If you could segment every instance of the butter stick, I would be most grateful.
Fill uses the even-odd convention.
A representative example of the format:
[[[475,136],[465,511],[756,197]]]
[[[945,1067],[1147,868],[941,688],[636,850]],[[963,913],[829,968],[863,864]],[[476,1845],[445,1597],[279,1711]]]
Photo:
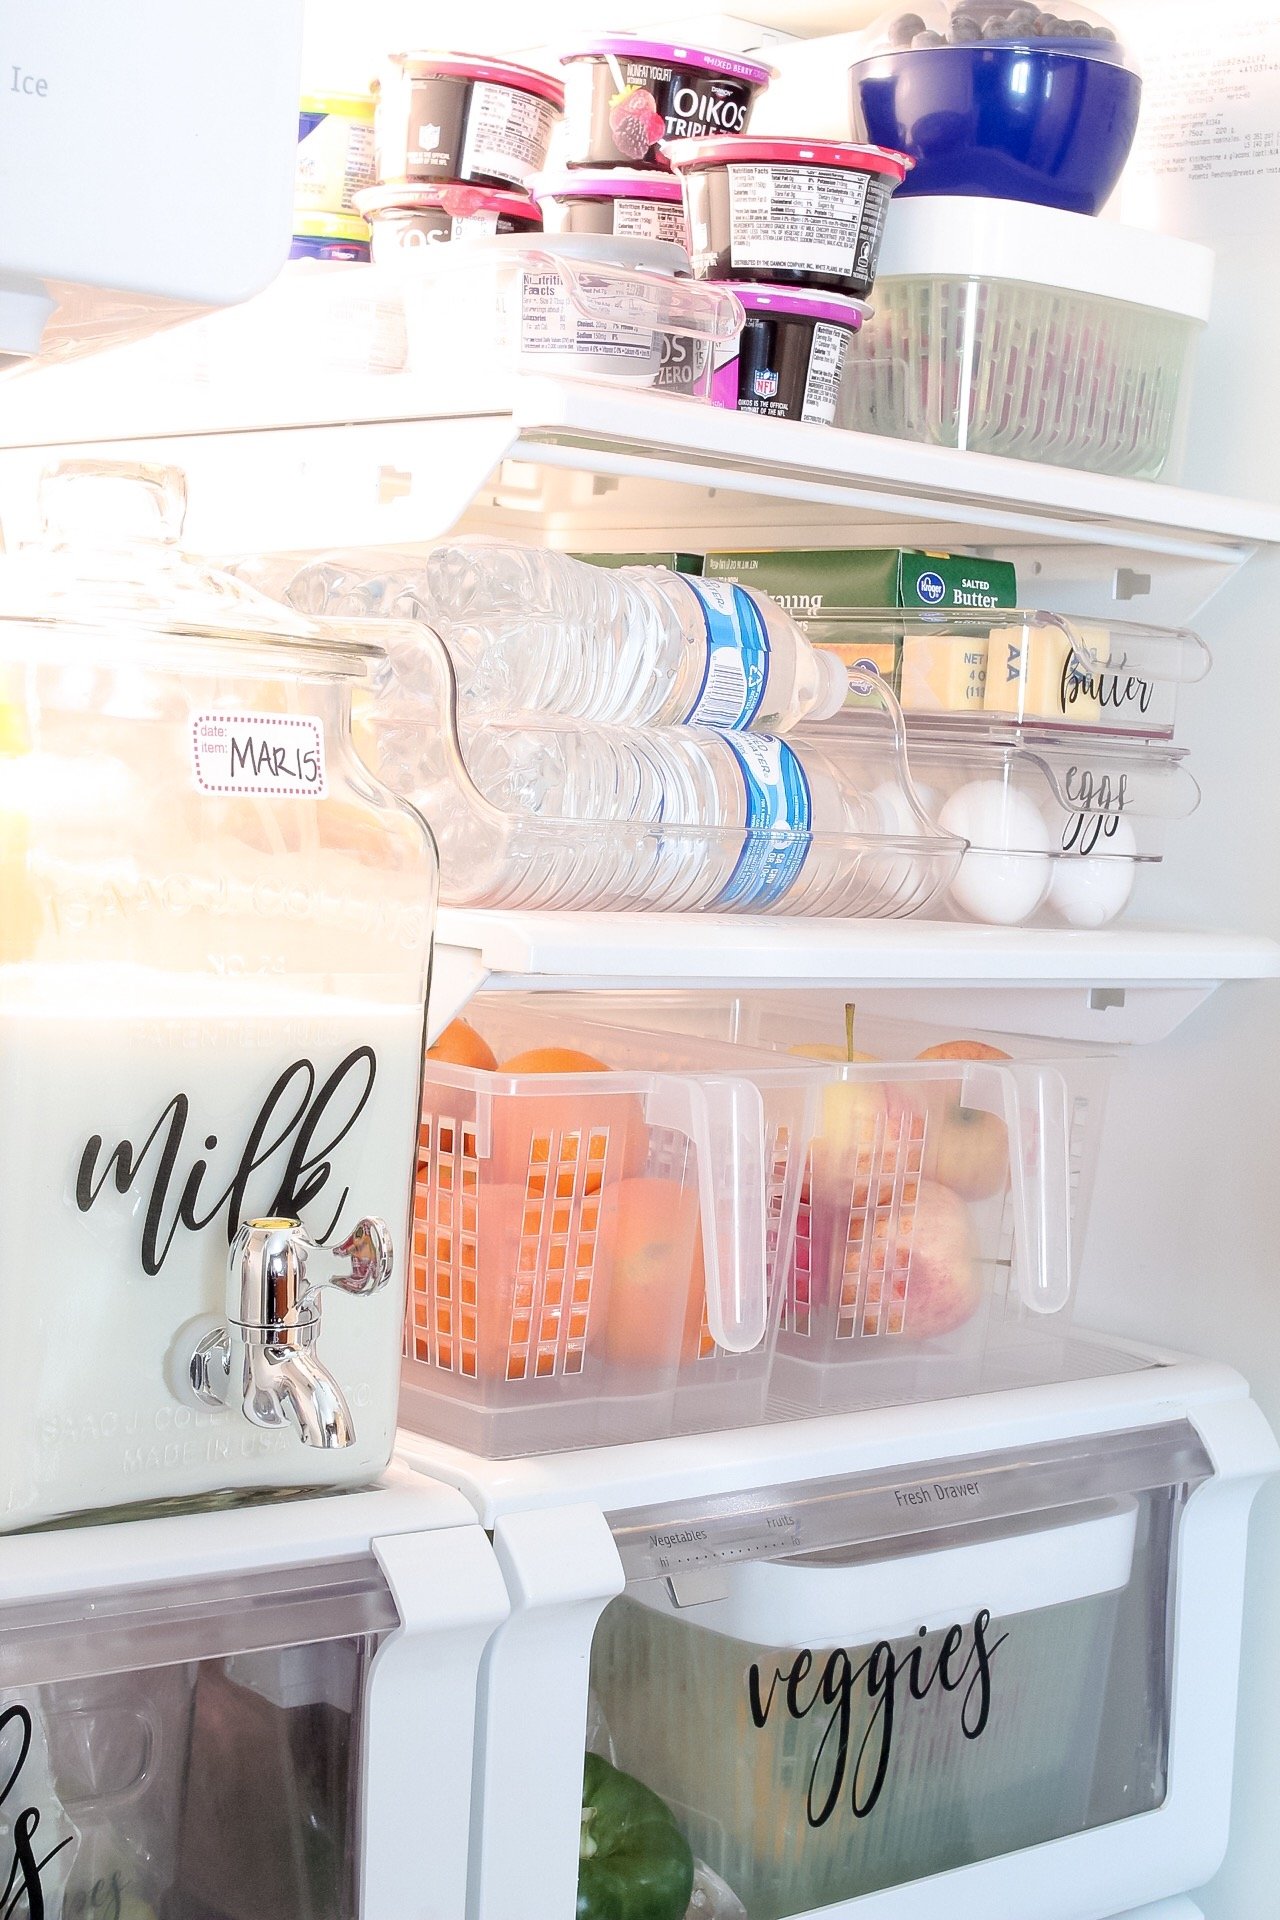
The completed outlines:
[[[1096,725],[1100,710],[1096,683],[1079,675],[1075,651],[1067,635],[1055,627],[994,627],[989,633],[985,711],[1031,719]],[[1082,626],[1078,630],[1081,647],[1107,657],[1111,639],[1106,628]]]
[[[983,710],[988,666],[988,642],[980,636],[923,633],[903,635],[900,702],[906,712],[969,712]]]

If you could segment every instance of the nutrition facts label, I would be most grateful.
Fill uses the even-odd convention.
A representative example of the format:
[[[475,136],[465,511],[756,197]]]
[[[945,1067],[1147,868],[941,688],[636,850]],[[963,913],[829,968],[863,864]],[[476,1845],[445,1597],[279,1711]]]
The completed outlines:
[[[542,163],[555,117],[549,101],[502,86],[476,82],[472,88],[461,170],[464,178],[479,173],[522,186]]]
[[[734,269],[797,269],[848,275],[854,271],[867,184],[866,176],[851,176],[832,168],[770,165],[730,165],[729,173],[731,263]]]
[[[834,425],[838,395],[849,342],[847,329],[819,322],[814,327],[801,417],[804,422]]]
[[[615,236],[649,238],[685,244],[685,230],[683,209],[680,203],[620,198],[614,201],[613,228]]]
[[[539,271],[531,269],[523,273],[521,292],[521,349],[527,353],[550,353],[604,356],[627,359],[657,359],[653,331],[581,318],[573,306],[563,280],[555,270]]]

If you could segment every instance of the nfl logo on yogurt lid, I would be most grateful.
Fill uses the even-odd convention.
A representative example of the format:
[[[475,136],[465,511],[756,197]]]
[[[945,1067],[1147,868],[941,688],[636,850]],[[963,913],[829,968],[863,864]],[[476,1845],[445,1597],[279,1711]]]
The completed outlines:
[[[420,149],[427,151],[435,151],[439,147],[441,136],[441,127],[437,124],[428,124],[418,127],[418,145]]]
[[[936,605],[944,598],[946,589],[944,581],[936,572],[926,571],[919,576],[916,584],[918,594],[923,602],[930,605]]]
[[[772,370],[760,370],[753,375],[753,392],[756,398],[770,399],[776,396],[779,388],[779,374]]]

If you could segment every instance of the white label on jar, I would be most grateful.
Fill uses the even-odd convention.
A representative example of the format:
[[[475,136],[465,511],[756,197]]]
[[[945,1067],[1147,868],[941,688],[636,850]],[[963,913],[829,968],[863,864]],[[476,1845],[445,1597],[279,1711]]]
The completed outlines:
[[[658,353],[654,333],[619,324],[584,319],[573,306],[562,278],[554,271],[529,270],[522,275],[520,347],[524,353],[552,353],[654,360],[656,372]],[[584,289],[588,286],[588,276],[583,278]]]
[[[506,86],[477,82],[472,86],[460,172],[465,179],[479,173],[522,186],[544,163],[555,117],[550,101]]]
[[[320,721],[313,716],[211,711],[194,714],[191,724],[192,765],[197,788],[207,794],[323,798],[327,793],[324,735]]]
[[[834,425],[838,399],[849,343],[849,332],[846,328],[824,323],[814,325],[801,416],[803,422]]]
[[[494,236],[498,229],[498,213],[492,210],[482,210],[467,214],[451,216],[450,240]]]
[[[648,238],[685,244],[686,234],[683,207],[679,202],[651,201],[642,199],[618,198],[613,202],[613,231],[615,236]]]
[[[849,275],[854,271],[860,222],[867,191],[867,177],[830,168],[763,164],[729,166],[731,266],[735,269],[787,269]]]

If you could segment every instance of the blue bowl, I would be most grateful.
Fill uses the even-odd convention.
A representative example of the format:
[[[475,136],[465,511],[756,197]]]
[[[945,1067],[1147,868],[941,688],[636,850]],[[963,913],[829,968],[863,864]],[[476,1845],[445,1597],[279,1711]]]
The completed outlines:
[[[1119,180],[1136,132],[1141,94],[1141,76],[1117,62],[1063,49],[962,45],[891,51],[858,62],[851,70],[854,137],[908,153],[917,164],[898,190],[899,194],[974,195],[1015,199],[1088,215],[1098,214]]]

